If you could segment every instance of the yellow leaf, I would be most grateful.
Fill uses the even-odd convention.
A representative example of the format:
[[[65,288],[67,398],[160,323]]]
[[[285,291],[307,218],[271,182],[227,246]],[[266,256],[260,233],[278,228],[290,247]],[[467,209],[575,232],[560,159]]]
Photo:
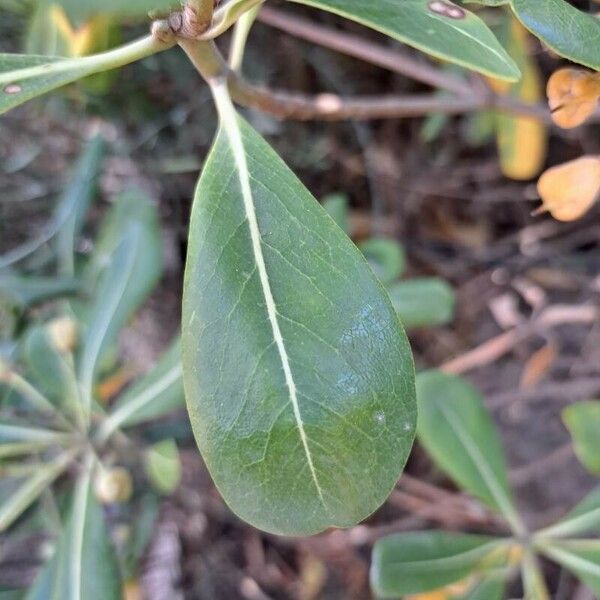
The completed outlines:
[[[405,600],[451,600],[449,595],[446,591],[442,589],[443,590],[437,590],[421,594],[409,596]]]
[[[542,122],[534,117],[499,114],[497,118],[497,140],[501,169],[504,175],[514,180],[526,180],[536,176],[542,168],[546,158],[547,148],[547,132]],[[510,95],[524,102],[533,104],[539,102],[543,96],[542,78],[537,64],[530,54],[529,35],[522,25],[512,18],[507,49],[522,71],[523,75],[520,81],[513,84],[490,79],[490,85],[499,95]]]
[[[600,74],[580,69],[564,68],[555,72],[548,81],[547,90],[548,101],[552,114],[553,121],[562,128],[574,128],[585,122],[596,110],[600,96]]]
[[[600,155],[596,156],[585,156],[580,158],[549,169],[541,176],[538,182],[538,192],[542,200],[543,204],[539,212],[550,212],[555,219],[562,221],[570,221],[578,219],[591,208],[600,195]]]
[[[111,23],[108,17],[101,15],[94,16],[80,27],[75,30],[62,7],[58,5],[53,5],[50,10],[50,16],[58,31],[66,43],[70,57],[80,57],[104,50],[108,47],[106,42]]]

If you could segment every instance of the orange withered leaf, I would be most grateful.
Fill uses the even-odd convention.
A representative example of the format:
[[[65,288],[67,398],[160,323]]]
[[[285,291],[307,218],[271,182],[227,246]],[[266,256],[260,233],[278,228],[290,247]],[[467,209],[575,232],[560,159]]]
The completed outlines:
[[[539,212],[549,211],[555,219],[562,221],[570,221],[578,219],[591,208],[600,195],[600,155],[596,156],[586,156],[551,168],[544,172],[538,182],[538,192],[543,202],[543,206]]]
[[[553,120],[558,125],[563,128],[574,128],[585,122],[594,112],[598,106],[598,102],[600,98],[600,74],[580,69],[564,68],[555,72],[548,81],[547,94]]]

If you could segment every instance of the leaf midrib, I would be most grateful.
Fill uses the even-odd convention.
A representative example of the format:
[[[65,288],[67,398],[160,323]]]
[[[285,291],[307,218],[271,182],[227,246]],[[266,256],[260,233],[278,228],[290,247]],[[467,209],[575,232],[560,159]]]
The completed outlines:
[[[322,505],[326,508],[323,491],[319,482],[308,443],[308,437],[306,433],[299,405],[296,386],[292,372],[289,359],[277,317],[277,310],[271,287],[261,244],[261,238],[250,180],[250,175],[237,113],[231,101],[226,83],[222,80],[211,81],[211,87],[219,113],[222,128],[229,142],[238,174],[244,207],[249,229],[252,245],[254,260],[258,269],[260,282],[269,320],[281,363],[297,427],[314,485]]]

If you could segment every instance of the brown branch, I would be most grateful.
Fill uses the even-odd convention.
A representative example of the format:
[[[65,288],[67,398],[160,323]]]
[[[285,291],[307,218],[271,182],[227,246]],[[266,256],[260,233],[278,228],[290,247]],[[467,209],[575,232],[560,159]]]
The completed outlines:
[[[365,120],[422,116],[431,113],[459,114],[493,107],[497,109],[542,117],[547,114],[538,107],[519,103],[513,99],[473,94],[469,96],[443,96],[435,94],[388,96],[362,96],[351,98],[345,98],[332,94],[307,95],[274,90],[249,83],[241,76],[229,68],[213,42],[201,42],[184,38],[178,38],[178,42],[202,76],[207,80],[222,78],[227,80],[232,98],[240,105],[261,110],[278,118],[304,120],[328,120],[332,121],[348,119]]]
[[[404,52],[365,40],[359,36],[341,32],[312,22],[306,19],[290,15],[285,12],[263,6],[258,16],[259,21],[296,37],[358,59],[408,77],[436,88],[441,88],[459,94],[470,94],[472,90],[470,85],[465,81],[421,60],[416,59]]]
[[[486,342],[466,353],[441,365],[439,369],[447,373],[460,374],[491,363],[512,350],[517,344],[534,334],[561,325],[579,323],[587,324],[596,322],[600,316],[600,310],[595,306],[579,306],[557,305],[545,309],[538,317],[527,323],[516,327]]]

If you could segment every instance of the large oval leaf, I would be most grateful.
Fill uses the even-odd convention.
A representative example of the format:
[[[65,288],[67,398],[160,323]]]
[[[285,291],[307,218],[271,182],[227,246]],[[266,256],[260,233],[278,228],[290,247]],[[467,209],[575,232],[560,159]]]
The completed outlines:
[[[447,0],[437,1],[423,0],[292,0],[332,12],[370,27],[431,55],[492,76],[512,81],[518,79],[520,74],[518,68],[482,20],[472,13]]]
[[[368,516],[385,500],[401,472],[413,440],[415,424],[414,370],[409,345],[387,296],[360,253],[268,145],[247,123],[237,117],[225,90],[220,84],[215,92],[221,114],[221,126],[199,182],[192,214],[184,291],[182,352],[185,393],[195,436],[215,483],[232,509],[245,520],[266,531],[294,535],[312,534],[331,526],[349,526]]]

